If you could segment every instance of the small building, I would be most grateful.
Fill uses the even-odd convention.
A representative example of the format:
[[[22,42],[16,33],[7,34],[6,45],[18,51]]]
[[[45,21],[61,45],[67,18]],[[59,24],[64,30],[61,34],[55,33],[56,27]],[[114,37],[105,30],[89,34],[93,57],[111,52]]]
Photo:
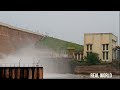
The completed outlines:
[[[88,52],[94,52],[98,54],[99,54],[99,58],[103,61],[108,62],[112,62],[113,56],[113,52],[114,54],[113,49],[114,48],[117,46],[118,42],[117,40],[118,40],[117,36],[116,36],[111,33],[85,33],[84,36],[84,56],[86,56],[90,53]]]
[[[68,58],[73,58],[75,56],[73,56],[75,49],[76,48],[69,47],[67,48],[68,52]]]
[[[68,48],[68,57],[79,61],[83,60],[83,51],[78,51],[80,52],[76,51],[75,52],[75,48]]]

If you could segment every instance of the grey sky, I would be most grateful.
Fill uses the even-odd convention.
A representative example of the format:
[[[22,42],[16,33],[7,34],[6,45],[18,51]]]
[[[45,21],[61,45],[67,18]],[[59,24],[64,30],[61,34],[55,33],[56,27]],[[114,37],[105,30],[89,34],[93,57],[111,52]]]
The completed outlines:
[[[119,12],[117,11],[0,11],[0,22],[2,22],[13,25],[19,27],[35,31],[39,31],[42,34],[47,34],[50,36],[51,36],[64,40],[77,43],[83,45],[84,39],[84,33],[90,33],[88,32],[95,33],[99,33],[97,32],[104,33],[112,33],[116,35],[117,37],[119,34]]]

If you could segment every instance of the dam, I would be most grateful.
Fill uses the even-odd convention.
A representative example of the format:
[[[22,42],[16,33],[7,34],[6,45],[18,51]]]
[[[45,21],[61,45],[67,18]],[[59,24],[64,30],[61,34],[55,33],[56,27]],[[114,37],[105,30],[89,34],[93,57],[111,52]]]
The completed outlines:
[[[0,67],[0,79],[43,79],[43,67]]]
[[[43,38],[44,36],[41,34],[34,32],[33,32],[29,30],[18,28],[4,23],[0,23],[0,55],[5,54],[9,54],[16,51],[18,49],[25,46],[25,45],[34,44],[39,40]]]

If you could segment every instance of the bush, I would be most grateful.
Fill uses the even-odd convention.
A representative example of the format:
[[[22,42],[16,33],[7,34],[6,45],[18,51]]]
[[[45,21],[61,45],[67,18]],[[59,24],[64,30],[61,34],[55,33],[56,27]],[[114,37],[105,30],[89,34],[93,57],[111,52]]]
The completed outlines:
[[[71,60],[70,63],[72,66],[76,66],[87,65],[87,63],[86,62],[81,60],[82,61],[75,60]]]
[[[75,60],[71,60],[70,63],[72,65],[79,65],[81,63],[79,61]]]
[[[97,53],[90,52],[86,58],[85,56],[86,61],[89,65],[93,65],[100,64],[101,60],[99,58]]]

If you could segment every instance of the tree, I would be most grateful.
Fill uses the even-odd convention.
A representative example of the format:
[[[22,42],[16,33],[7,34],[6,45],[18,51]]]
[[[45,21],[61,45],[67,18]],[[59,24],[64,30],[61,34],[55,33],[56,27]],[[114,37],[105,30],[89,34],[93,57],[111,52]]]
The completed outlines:
[[[93,52],[91,52],[87,55],[88,56],[84,58],[88,61],[85,61],[90,65],[95,65],[100,63],[100,60],[98,54]]]

